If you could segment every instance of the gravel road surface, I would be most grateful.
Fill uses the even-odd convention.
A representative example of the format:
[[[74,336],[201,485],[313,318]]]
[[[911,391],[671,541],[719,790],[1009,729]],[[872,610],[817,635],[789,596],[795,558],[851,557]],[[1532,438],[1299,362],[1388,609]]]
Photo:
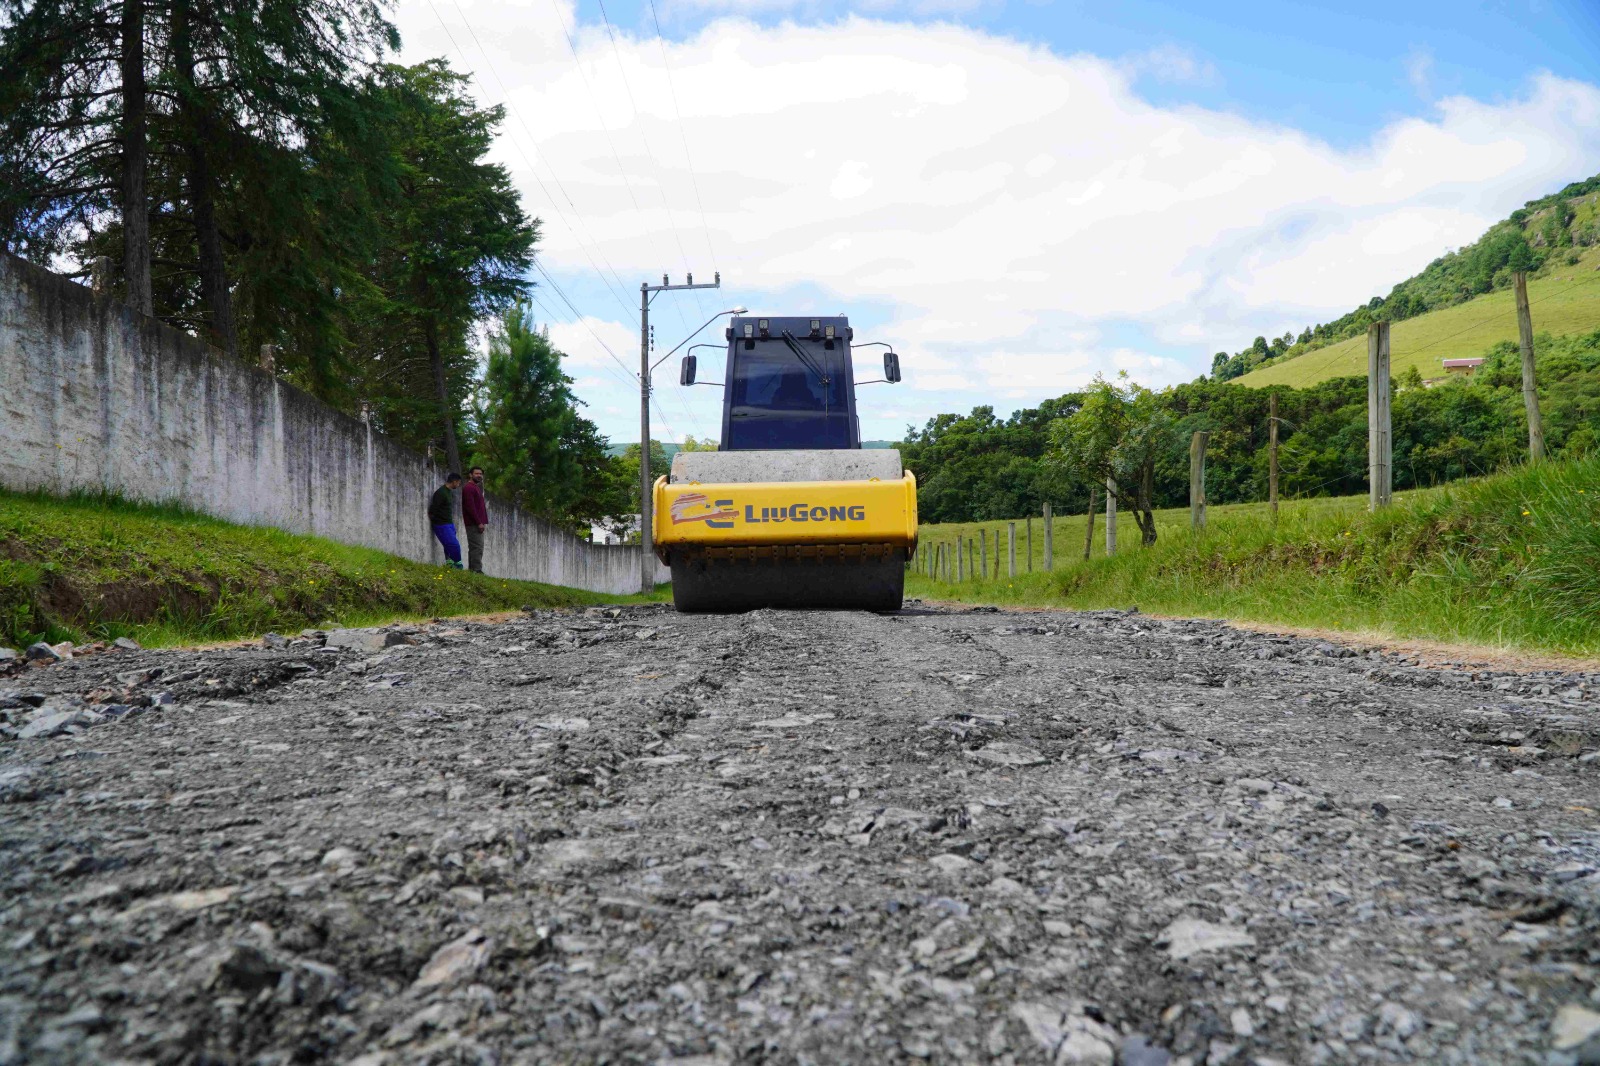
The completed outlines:
[[[897,615],[816,613],[691,617],[653,606],[304,636],[206,652],[116,650],[0,671],[0,1062],[719,1063],[1540,1063],[1600,1062],[1600,675],[1424,668],[1387,653],[1132,614],[909,609]]]

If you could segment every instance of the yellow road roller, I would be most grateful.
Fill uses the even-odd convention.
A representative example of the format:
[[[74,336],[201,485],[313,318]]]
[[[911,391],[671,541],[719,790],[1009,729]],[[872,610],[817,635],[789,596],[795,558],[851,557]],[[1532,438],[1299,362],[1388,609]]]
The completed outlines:
[[[653,488],[652,534],[656,553],[671,569],[675,606],[684,612],[738,612],[762,607],[893,611],[901,606],[906,565],[917,544],[916,478],[902,469],[898,450],[861,448],[850,326],[844,316],[817,318],[735,317],[727,330],[727,357],[723,382],[697,382],[697,356],[684,356],[679,383],[720,385],[724,390],[721,445],[716,452],[680,452]],[[891,349],[884,353],[884,377],[860,384],[900,381],[899,356]]]

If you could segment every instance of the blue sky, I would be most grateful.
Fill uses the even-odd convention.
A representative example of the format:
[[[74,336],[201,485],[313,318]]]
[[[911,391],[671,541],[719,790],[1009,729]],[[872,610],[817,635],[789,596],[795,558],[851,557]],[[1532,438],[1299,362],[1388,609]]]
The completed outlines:
[[[1118,369],[1155,386],[1204,372],[1213,352],[1334,316],[1390,286],[1528,199],[1600,170],[1600,5],[1589,3],[1118,4],[881,0],[867,7],[777,0],[656,0],[663,41],[645,3],[609,2],[610,33],[590,0],[403,0],[398,15],[409,60],[440,54],[476,74],[481,97],[511,109],[499,153],[545,226],[538,313],[562,345],[590,414],[614,440],[636,440],[637,286],[644,277],[723,270],[725,293],[666,295],[655,305],[660,353],[716,311],[739,304],[772,314],[848,312],[862,334],[892,338],[904,353],[905,384],[862,394],[865,434],[895,438],[937,412],[990,403],[1003,414]],[[672,365],[658,379],[658,436],[716,434],[718,390],[678,388]]]

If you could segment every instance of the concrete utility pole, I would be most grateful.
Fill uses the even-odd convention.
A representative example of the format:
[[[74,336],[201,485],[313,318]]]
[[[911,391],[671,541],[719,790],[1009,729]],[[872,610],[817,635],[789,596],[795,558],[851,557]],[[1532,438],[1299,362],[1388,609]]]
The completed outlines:
[[[1521,358],[1523,395],[1528,420],[1530,461],[1541,462],[1545,455],[1544,439],[1536,386],[1532,323],[1526,284],[1526,273],[1518,271],[1513,274],[1513,278],[1519,334],[1519,342]]]
[[[652,480],[650,466],[650,404],[651,382],[649,323],[649,308],[656,294],[665,291],[720,288],[720,272],[716,272],[712,284],[693,284],[692,274],[686,276],[686,284],[671,285],[667,275],[663,275],[661,284],[653,286],[648,283],[641,283],[641,369],[640,374],[641,396],[641,437],[640,476],[641,498],[641,592],[648,593],[654,589],[652,505]]]
[[[1192,436],[1190,452],[1191,478],[1190,490],[1191,504],[1191,525],[1196,530],[1204,530],[1206,523],[1206,501],[1204,481],[1205,454],[1209,437],[1209,431],[1195,431]]]
[[[1278,511],[1279,469],[1278,462],[1278,397],[1276,393],[1272,393],[1269,398],[1269,504],[1272,515],[1276,518]]]
[[[1390,322],[1371,323],[1368,334],[1369,374],[1369,510],[1375,511],[1391,504],[1392,490],[1391,373]]]

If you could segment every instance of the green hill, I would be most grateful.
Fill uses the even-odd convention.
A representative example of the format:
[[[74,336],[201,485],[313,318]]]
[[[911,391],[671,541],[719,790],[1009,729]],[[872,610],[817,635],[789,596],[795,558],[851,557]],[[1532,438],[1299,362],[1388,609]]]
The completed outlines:
[[[1391,334],[1392,375],[1398,377],[1414,365],[1425,380],[1443,376],[1442,359],[1483,356],[1495,343],[1517,340],[1518,334],[1513,294],[1508,290],[1480,296],[1467,302],[1392,324]],[[1586,249],[1578,262],[1529,279],[1530,310],[1536,332],[1562,336],[1588,333],[1600,328],[1600,248]],[[1363,334],[1268,365],[1235,379],[1235,383],[1253,387],[1282,386],[1305,387],[1334,377],[1367,375],[1367,339]]]
[[[1517,330],[1510,285],[1513,270],[1527,270],[1535,330],[1557,336],[1591,332],[1600,326],[1600,176],[1596,176],[1528,204],[1489,229],[1476,243],[1439,257],[1422,272],[1395,285],[1387,297],[1376,297],[1333,322],[1323,323],[1271,340],[1259,337],[1251,347],[1232,355],[1217,353],[1212,376],[1250,386],[1287,385],[1301,387],[1338,376],[1365,376],[1365,334],[1371,321],[1393,321],[1393,369],[1397,376],[1414,366],[1425,379],[1443,376],[1442,359],[1483,355],[1491,345],[1516,338]]]

